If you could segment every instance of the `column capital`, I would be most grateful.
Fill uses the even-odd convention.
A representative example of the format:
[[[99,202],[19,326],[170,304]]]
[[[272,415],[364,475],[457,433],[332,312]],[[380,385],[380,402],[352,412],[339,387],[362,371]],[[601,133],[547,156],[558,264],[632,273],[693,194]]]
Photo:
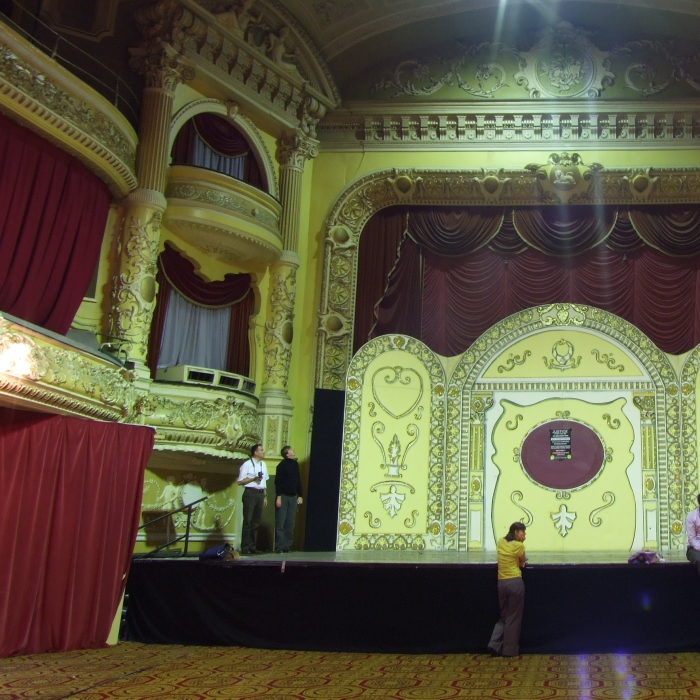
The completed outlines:
[[[195,73],[193,68],[187,64],[182,56],[176,53],[174,49],[160,40],[154,39],[135,49],[131,49],[130,66],[145,78],[145,89],[161,89],[170,93],[174,92],[178,84],[186,82],[194,78]]]
[[[283,136],[278,140],[276,157],[281,167],[303,171],[305,161],[315,158],[318,154],[319,141],[309,137],[300,132],[296,132]]]

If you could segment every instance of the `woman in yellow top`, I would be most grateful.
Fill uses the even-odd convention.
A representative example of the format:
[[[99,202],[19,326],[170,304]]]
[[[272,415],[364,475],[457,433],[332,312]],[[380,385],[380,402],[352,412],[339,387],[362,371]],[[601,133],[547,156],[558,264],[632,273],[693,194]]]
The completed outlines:
[[[508,534],[499,540],[497,546],[498,581],[497,585],[500,611],[500,618],[495,626],[488,644],[489,650],[496,655],[515,656],[519,655],[519,642],[524,604],[524,586],[521,571],[526,562],[524,542],[526,526],[521,522],[516,522],[510,525]]]

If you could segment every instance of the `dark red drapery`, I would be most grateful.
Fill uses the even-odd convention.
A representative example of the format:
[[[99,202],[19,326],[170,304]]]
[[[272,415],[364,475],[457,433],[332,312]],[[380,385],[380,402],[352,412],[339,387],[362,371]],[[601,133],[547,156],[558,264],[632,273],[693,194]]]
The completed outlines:
[[[0,413],[0,473],[3,485],[0,498],[0,550],[3,554],[3,565],[0,569],[0,656],[104,646],[121,596],[139,524],[144,470],[155,439],[151,428],[0,409]]]
[[[383,211],[383,230],[391,230],[391,218],[400,223],[408,214],[408,234],[386,274],[382,296],[368,302],[357,293],[356,322],[365,333],[369,317],[377,322],[365,337],[355,337],[355,349],[370,337],[396,331],[417,337],[443,356],[461,353],[494,323],[526,307],[561,302],[590,304],[620,316],[641,329],[664,351],[678,355],[691,349],[700,342],[700,207],[621,210],[576,206],[568,210],[552,208],[545,213],[532,207],[505,213],[496,236],[489,237],[485,213],[479,210],[473,219],[473,235],[469,223],[469,209],[463,208],[459,230],[465,240],[459,241],[453,225],[445,226],[445,211],[425,208],[419,213],[399,207]],[[382,234],[370,221],[366,229],[369,240],[361,241],[362,261],[375,258],[372,239]],[[492,222],[502,217],[502,211],[493,209]],[[384,241],[377,241],[376,248],[382,254]],[[360,282],[365,274],[361,266],[357,276]],[[453,255],[456,248],[468,254]],[[374,288],[381,286],[375,279]]]
[[[0,115],[0,262],[0,309],[30,322],[62,334],[67,332],[89,284],[98,260],[111,198],[106,186],[75,159],[27,129]]]
[[[229,306],[231,310],[231,317],[228,344],[228,370],[248,377],[250,366],[250,349],[248,329],[250,317],[254,310],[254,295],[249,274],[229,274],[221,281],[206,282],[195,271],[194,265],[167,243],[159,258],[159,268],[157,280],[159,284],[158,297],[151,328],[148,362],[152,377],[155,377],[170,292],[172,288],[194,303],[208,307],[220,307]]]
[[[193,140],[198,137],[210,148],[218,154],[227,157],[237,157],[246,156],[245,165],[244,181],[260,189],[266,189],[263,172],[251,147],[244,135],[239,132],[231,123],[219,116],[208,113],[203,113],[196,116],[185,124],[178,134],[173,145],[172,154],[173,163],[180,164],[192,164]]]

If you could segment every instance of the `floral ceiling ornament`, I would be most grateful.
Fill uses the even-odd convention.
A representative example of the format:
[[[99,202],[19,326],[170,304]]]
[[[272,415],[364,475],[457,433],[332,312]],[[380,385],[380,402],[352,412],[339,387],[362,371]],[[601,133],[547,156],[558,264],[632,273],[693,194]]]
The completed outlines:
[[[528,52],[521,54],[524,64],[524,68],[515,75],[516,82],[526,88],[532,98],[553,98],[600,97],[605,86],[612,84],[615,75],[610,71],[610,53],[601,51],[592,44],[583,30],[575,28],[567,22],[563,22],[546,30],[542,39]]]

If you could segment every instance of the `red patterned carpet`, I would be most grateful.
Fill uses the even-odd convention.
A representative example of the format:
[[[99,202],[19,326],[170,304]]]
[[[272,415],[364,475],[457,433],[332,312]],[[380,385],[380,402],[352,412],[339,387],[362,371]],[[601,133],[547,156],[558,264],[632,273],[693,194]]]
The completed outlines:
[[[553,699],[557,700],[674,698],[700,698],[700,653],[631,655],[526,655],[512,660],[473,654],[423,655],[335,653],[262,650],[233,647],[204,647],[121,643],[113,648],[37,655],[0,659],[0,700],[23,698],[78,698],[96,700],[111,698],[172,698],[194,700],[205,698],[270,698],[292,700],[307,698],[353,698],[438,700],[456,698],[519,700]]]

